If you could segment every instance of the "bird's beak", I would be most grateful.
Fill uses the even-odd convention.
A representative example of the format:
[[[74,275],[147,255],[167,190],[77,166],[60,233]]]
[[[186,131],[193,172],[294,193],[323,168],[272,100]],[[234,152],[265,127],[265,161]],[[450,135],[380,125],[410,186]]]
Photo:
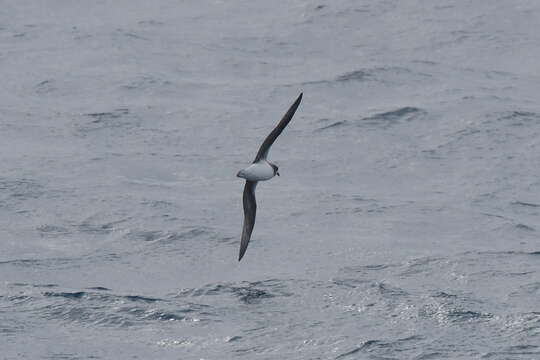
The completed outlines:
[[[280,176],[279,172],[276,172],[276,175],[279,176]]]

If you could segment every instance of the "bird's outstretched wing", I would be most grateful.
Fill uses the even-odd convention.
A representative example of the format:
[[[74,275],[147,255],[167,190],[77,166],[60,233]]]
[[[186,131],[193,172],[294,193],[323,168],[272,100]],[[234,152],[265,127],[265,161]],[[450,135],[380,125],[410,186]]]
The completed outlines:
[[[278,124],[266,138],[259,149],[254,161],[257,162],[262,159],[266,159],[270,148],[274,142],[284,129],[291,120],[297,109],[301,101],[303,94],[301,93],[294,103],[291,106]]]
[[[241,241],[239,256],[239,261],[241,260],[245,253],[247,249],[254,226],[255,222],[256,212],[256,205],[255,190],[257,183],[256,181],[246,181],[243,194],[244,220]]]

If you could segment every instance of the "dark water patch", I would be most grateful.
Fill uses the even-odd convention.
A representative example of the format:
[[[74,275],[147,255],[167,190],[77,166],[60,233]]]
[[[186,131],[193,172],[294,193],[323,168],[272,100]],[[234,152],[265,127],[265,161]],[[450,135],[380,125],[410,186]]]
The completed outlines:
[[[493,318],[493,314],[473,311],[467,310],[463,310],[451,309],[447,314],[449,319],[454,322],[467,322],[479,320],[485,320]]]
[[[233,352],[242,356],[243,356],[248,353],[252,353],[259,354],[263,352],[264,351],[264,347],[262,346],[253,346],[249,347],[242,348],[236,349],[234,349]]]
[[[13,200],[22,200],[35,199],[39,198],[45,194],[46,192],[43,186],[36,181],[31,179],[24,178],[18,179],[14,179],[4,178],[0,177],[0,200],[8,201]]]
[[[519,356],[519,358],[523,358],[520,356],[526,356],[527,359],[537,359],[536,355],[540,355],[539,347],[536,345],[525,344],[519,345],[509,346],[502,351],[490,352],[482,355],[482,358],[488,359],[492,358],[505,359],[512,359],[516,356]]]
[[[421,65],[436,66],[441,64],[438,62],[433,61],[429,60],[425,60],[421,59],[423,60],[413,60],[412,63],[423,64]]]
[[[130,114],[129,113],[129,109],[127,108],[121,108],[115,110],[111,112],[104,112],[88,113],[84,115],[93,119],[92,123],[101,123],[108,120],[120,118],[124,115]]]
[[[384,66],[380,67],[376,67],[367,69],[361,69],[345,73],[335,78],[334,82],[341,83],[353,82],[374,81],[384,84],[401,84],[415,80],[423,80],[430,79],[432,75],[425,73],[414,71],[408,68],[396,66]]]
[[[56,302],[39,308],[35,308],[34,312],[40,316],[50,320],[60,320],[91,325],[96,324],[110,326],[127,326],[126,322],[129,320],[121,316],[109,312],[106,305],[93,303],[82,303],[76,302],[71,304],[64,302]]]
[[[143,205],[148,206],[152,208],[168,210],[172,209],[176,209],[176,208],[175,204],[169,201],[161,200],[144,200],[140,202]]]
[[[58,285],[56,284],[38,284],[20,283],[12,283],[11,286],[21,287],[25,287],[44,288],[51,288],[58,287]]]
[[[530,232],[534,232],[536,230],[532,227],[524,224],[519,223],[521,224],[514,225],[515,228],[519,230],[530,231]]]
[[[98,224],[94,224],[86,223],[87,222],[80,224],[78,227],[79,231],[86,233],[95,234],[107,234],[111,233],[114,229],[114,223]]]
[[[78,300],[83,299],[93,301],[98,301],[104,303],[123,301],[147,303],[165,302],[166,300],[158,298],[155,298],[137,295],[126,295],[104,294],[103,291],[109,291],[109,289],[101,287],[90,288],[97,292],[76,291],[74,292],[44,292],[42,296],[49,297],[55,297],[64,298],[70,300]]]
[[[370,283],[372,282],[366,279],[352,278],[335,278],[331,280],[331,284],[341,287],[349,288],[354,289],[354,288],[365,287],[365,285]]]
[[[32,287],[41,288],[51,288],[58,287],[58,285],[56,284],[32,284]]]
[[[382,341],[376,340],[369,340],[365,342],[362,345],[342,354],[338,355],[335,359],[342,359],[358,353],[365,350],[375,347],[379,346],[384,343]]]
[[[122,257],[115,253],[104,253],[106,254],[91,255],[85,256],[82,258],[91,263],[96,263],[105,261],[110,262],[114,262],[120,259]]]
[[[502,257],[523,256],[529,256],[540,255],[540,251],[534,251],[530,252],[524,251],[515,251],[509,250],[511,251],[482,251],[477,253],[480,255],[498,256]]]
[[[341,128],[349,124],[349,122],[345,120],[341,120],[343,121],[338,121],[326,126],[319,128],[318,128],[314,131],[322,131],[326,130],[331,129]]]
[[[438,298],[449,299],[453,299],[457,298],[457,295],[447,293],[443,291],[441,291],[436,293],[431,297]]]
[[[517,351],[528,350],[532,350],[539,349],[540,347],[537,345],[523,344],[525,345],[517,345],[508,347],[508,350],[511,351]]]
[[[210,285],[206,285],[200,288],[192,289],[185,289],[181,290],[178,296],[182,297],[187,296],[197,297],[202,296],[210,296],[217,295],[229,292],[230,289],[228,285],[222,284],[212,284]]]
[[[353,266],[343,268],[343,271],[348,272],[359,272],[374,271],[378,271],[394,267],[396,267],[396,265],[392,264],[371,264],[367,265]]]
[[[56,90],[57,90],[55,83],[53,80],[46,80],[42,81],[36,85],[34,87],[35,92],[39,94],[44,94],[52,92]]]
[[[387,352],[402,351],[409,350],[409,348],[414,347],[419,341],[423,339],[422,337],[415,335],[391,341],[373,340],[369,340],[365,342],[361,345],[351,350],[337,356],[335,359],[341,359],[349,357],[356,359],[358,356],[350,357],[353,355],[363,352],[373,353],[374,352],[381,352],[385,353]],[[395,358],[381,357],[375,357],[382,359],[393,359]]]
[[[170,88],[172,84],[170,81],[157,78],[151,75],[145,75],[143,76],[137,77],[133,79],[127,84],[121,86],[121,89],[134,91],[135,90],[157,89],[163,89]]]
[[[30,302],[34,299],[30,296],[26,295],[11,295],[13,296],[8,296],[6,297],[7,301],[13,304],[14,305],[21,305],[28,302]]]
[[[29,268],[39,268],[62,267],[60,268],[74,266],[74,263],[78,260],[75,258],[48,258],[46,259],[16,259],[12,260],[0,261],[0,266],[5,265],[20,267]]]
[[[88,290],[103,291],[111,291],[111,289],[104,287],[99,286],[95,287],[91,287],[87,288]]]
[[[478,300],[472,299],[463,294],[457,295],[451,294],[444,292],[438,292],[430,296],[432,300],[425,304],[418,310],[418,314],[420,317],[432,319],[440,323],[454,323],[456,324],[474,322],[483,322],[488,321],[495,317],[493,313],[478,311],[470,309],[471,306],[475,306],[482,305],[484,302],[480,299]]]
[[[137,238],[143,241],[154,241],[159,239],[163,237],[164,233],[161,231],[139,231],[133,234],[133,238]]]
[[[238,240],[237,237],[233,236],[223,236],[216,239],[221,243],[228,244],[234,243]],[[295,217],[302,215],[302,213],[294,213],[290,215]]]
[[[196,322],[206,320],[200,316],[211,316],[208,305],[180,302],[173,302],[162,299],[136,295],[122,295],[105,293],[101,290],[96,291],[58,292],[44,292],[42,298],[33,296],[31,310],[38,315],[46,318],[79,323],[91,326],[95,325],[111,327],[120,327],[141,326],[153,321],[191,321]],[[43,300],[47,301],[43,305]]]
[[[153,321],[181,321],[190,319],[184,315],[157,309],[151,309],[135,307],[122,307],[119,311],[130,317],[132,322],[139,321],[144,321],[148,320]]]
[[[188,319],[187,317],[172,313],[165,312],[159,311],[151,311],[151,312],[147,314],[144,318],[146,320],[150,320],[169,321],[180,321]]]
[[[336,278],[332,279],[332,283],[339,286],[346,287],[355,288],[363,286],[367,283],[370,283],[372,280],[371,276],[387,274],[389,269],[390,270],[395,268],[399,266],[395,264],[370,264],[366,265],[348,266],[341,269],[340,271],[347,275],[348,277]],[[351,275],[355,277],[350,277]]]
[[[407,107],[398,108],[398,109],[386,112],[378,113],[372,116],[364,118],[358,123],[361,125],[374,126],[379,128],[386,129],[394,125],[398,124],[402,122],[409,122],[421,117],[427,113],[420,108],[407,106]]]
[[[540,124],[540,114],[532,112],[526,111],[513,111],[504,113],[498,118],[512,126],[516,126],[516,127],[529,125],[536,124]]]
[[[536,272],[534,271],[526,271],[524,272],[514,272],[506,273],[510,276],[524,276],[528,275],[533,274]]]
[[[438,150],[433,149],[430,149],[426,150],[422,150],[421,153],[422,153],[429,159],[442,159],[443,157],[439,152]]]
[[[466,128],[455,132],[449,135],[449,136],[452,140],[452,142],[457,142],[462,141],[469,137],[482,133],[483,132],[478,129],[474,128]]]
[[[164,23],[160,21],[150,19],[152,20],[144,20],[138,21],[139,26],[140,25],[147,26],[160,26],[164,25]]]
[[[368,198],[358,195],[355,195],[351,196],[351,198],[353,201],[362,202],[373,202],[373,203],[377,202],[377,200],[372,198]]]
[[[275,295],[270,292],[270,291],[263,288],[260,288],[253,284],[247,284],[244,286],[228,286],[221,288],[221,292],[225,291],[232,294],[236,297],[242,302],[246,304],[255,304],[260,302],[265,299],[273,298]],[[217,293],[219,288],[217,288],[212,291],[208,294]]]
[[[363,81],[368,80],[373,78],[373,76],[369,71],[363,70],[359,70],[355,71],[349,72],[339,76],[335,79],[336,82],[340,82],[359,81]]]
[[[81,223],[76,226],[78,230],[84,233],[91,234],[104,235],[109,234],[115,230],[119,224],[125,223],[131,219],[130,217],[122,219],[116,220],[103,223],[100,223],[92,218],[88,218]]]
[[[245,304],[254,304],[259,303],[263,300],[281,296],[290,296],[291,294],[285,290],[285,286],[280,280],[263,280],[265,281],[247,282],[243,282],[237,285],[235,284],[212,284],[204,286],[202,288],[182,290],[177,296],[182,297],[216,296],[219,295],[231,295],[236,298],[241,302]]]
[[[414,356],[414,360],[432,360],[446,358],[442,353],[438,352],[423,352],[423,353],[415,357]]]
[[[521,291],[522,290],[521,294],[524,292],[530,294],[536,294],[540,295],[540,282],[536,281],[538,282],[534,282],[526,284],[520,286]],[[515,293],[514,293],[510,295],[515,295]],[[519,293],[518,296],[520,296]]]
[[[511,205],[515,205],[529,207],[537,208],[540,207],[540,205],[538,204],[527,202],[517,201],[515,201],[510,203]]]
[[[498,214],[488,213],[480,213],[483,215],[489,217],[493,217],[505,220],[512,220],[509,218]],[[481,203],[484,199],[480,200],[474,200],[473,203]]]
[[[379,205],[375,203],[374,204],[370,204],[366,206],[360,207],[354,207],[351,211],[355,214],[363,213],[366,214],[380,214],[384,213],[389,210],[395,208],[395,206],[389,206]]]
[[[530,255],[530,252],[528,252],[517,250],[506,250],[502,251],[485,251],[471,252],[467,252],[462,255],[466,256],[470,256],[474,257],[476,255],[486,256],[507,257],[517,256]]]
[[[239,299],[241,301],[246,304],[255,304],[259,302],[264,299],[273,298],[274,296],[273,294],[265,290],[251,287],[237,287],[239,288],[234,288],[233,292]]]
[[[392,265],[384,264],[376,264],[374,265],[369,265],[363,266],[363,269],[370,271],[377,271],[389,268],[390,267],[392,267]]]
[[[383,282],[378,282],[374,284],[373,284],[372,288],[373,287],[382,295],[387,297],[404,296],[408,295],[408,291],[407,293],[404,289],[398,288],[400,287],[390,285]]]
[[[38,263],[39,261],[40,260],[28,259],[15,259],[17,260],[12,260],[0,261],[0,265],[6,265],[25,266],[31,266]]]
[[[55,360],[74,360],[81,359],[80,357],[75,354],[71,353],[55,353],[50,355],[46,355],[42,358],[46,359]]]
[[[86,292],[80,291],[78,292],[44,292],[43,295],[47,297],[61,297],[69,299],[79,299],[83,298],[86,294]]]
[[[200,227],[195,228],[191,229],[181,232],[173,232],[169,233],[160,240],[160,242],[165,243],[171,243],[184,240],[188,240],[196,238],[205,235],[209,234],[208,228]]]
[[[179,242],[196,239],[202,237],[217,239],[217,235],[205,227],[201,226],[202,227],[195,227],[182,231],[177,232],[173,231],[149,230],[135,230],[126,235],[129,238],[135,240],[139,240],[147,242],[154,242],[163,245],[175,244]],[[223,240],[223,238],[219,238],[218,240]]]
[[[333,79],[317,80],[305,82],[301,85],[340,84],[371,82],[375,82],[388,85],[395,85],[404,84],[413,80],[424,80],[429,79],[433,76],[427,73],[417,72],[404,67],[392,66],[384,66],[382,67],[377,67],[350,71],[337,76]]]
[[[404,107],[391,111],[376,114],[367,119],[382,120],[394,120],[404,118],[408,119],[422,111],[424,111],[420,109],[415,107]]]
[[[434,266],[444,260],[443,258],[435,257],[422,257],[424,258],[413,259],[404,264],[405,270],[401,272],[400,276],[408,276],[415,275],[421,273],[428,273],[432,271]]]
[[[127,31],[123,29],[116,29],[114,33],[115,37],[120,37],[137,40],[142,40],[146,41],[149,40],[148,38],[141,36],[133,32]]]
[[[4,319],[3,322],[0,326],[0,335],[8,337],[9,336],[18,336],[21,334],[20,333],[24,332],[24,327],[19,325],[20,326],[7,324],[6,323]]]
[[[90,118],[90,121],[77,121],[75,126],[79,134],[83,135],[97,131],[109,129],[127,128],[139,125],[138,121],[135,117],[131,115],[128,108],[119,108],[111,111],[88,113],[84,114],[85,118]]]
[[[301,83],[302,86],[315,85],[329,85],[333,83],[333,81],[327,80],[313,80],[311,81],[306,81]]]
[[[69,234],[71,232],[66,228],[61,226],[55,225],[46,224],[38,227],[36,230],[40,232],[42,236],[57,236]]]
[[[163,299],[153,298],[135,295],[128,295],[123,297],[124,298],[127,300],[131,301],[138,302],[152,303],[160,301],[164,301]]]

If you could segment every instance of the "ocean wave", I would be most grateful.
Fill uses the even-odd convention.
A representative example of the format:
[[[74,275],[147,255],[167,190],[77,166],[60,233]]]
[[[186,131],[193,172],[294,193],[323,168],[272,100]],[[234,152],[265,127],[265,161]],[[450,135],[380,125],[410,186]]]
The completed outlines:
[[[176,296],[181,297],[190,297],[213,296],[224,295],[231,296],[246,304],[256,304],[268,299],[276,297],[290,296],[292,295],[289,291],[288,293],[286,284],[279,280],[265,280],[263,281],[234,283],[212,284],[206,285],[202,287],[193,289],[184,289]]]
[[[24,307],[25,311],[30,311],[36,315],[46,319],[80,323],[89,326],[111,326],[115,327],[140,326],[152,321],[168,321],[197,322],[204,321],[209,315],[210,306],[188,302],[174,301],[140,295],[123,295],[99,290],[97,291],[46,291],[40,294],[32,293],[23,297],[19,296],[14,296],[2,300],[4,307],[15,306]]]

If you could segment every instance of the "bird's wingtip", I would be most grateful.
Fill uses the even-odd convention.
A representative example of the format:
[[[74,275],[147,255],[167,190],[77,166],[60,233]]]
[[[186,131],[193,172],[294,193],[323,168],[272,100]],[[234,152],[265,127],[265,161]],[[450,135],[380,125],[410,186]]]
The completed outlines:
[[[240,248],[238,259],[239,263],[241,261],[245,254],[247,249],[247,245],[249,245],[243,241],[242,242]]]
[[[301,92],[295,101],[293,105],[294,106],[300,103],[302,99],[303,96],[303,92]]]

